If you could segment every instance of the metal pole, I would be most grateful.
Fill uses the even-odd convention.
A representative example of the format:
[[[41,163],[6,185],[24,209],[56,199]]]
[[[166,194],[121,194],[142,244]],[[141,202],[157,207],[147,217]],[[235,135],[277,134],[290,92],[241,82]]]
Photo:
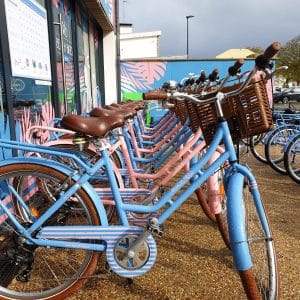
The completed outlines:
[[[119,103],[122,101],[121,96],[121,76],[120,65],[121,61],[120,56],[120,23],[119,12],[120,14],[119,5],[119,1],[117,0],[115,2],[115,16],[116,36],[116,71],[117,91],[117,103]],[[124,9],[123,9],[124,11],[126,10]]]
[[[186,58],[188,59],[189,54],[188,43],[189,43],[188,38],[188,22],[189,18],[187,16],[186,18]]]
[[[189,58],[189,19],[194,17],[193,15],[190,15],[186,16],[186,56],[188,60]]]
[[[60,104],[58,98],[58,92],[57,71],[57,67],[56,60],[57,62],[56,45],[56,40],[55,31],[54,27],[55,23],[53,23],[54,18],[52,8],[52,4],[50,1],[46,1],[45,3],[47,11],[47,17],[49,34],[50,56],[51,69],[52,87],[50,88],[51,92],[51,101],[54,107],[55,116],[57,117],[61,117],[61,111]]]
[[[67,94],[66,83],[65,71],[64,58],[64,49],[63,30],[63,23],[62,16],[59,12],[58,17],[58,21],[56,24],[55,22],[52,24],[59,26],[60,42],[60,49],[62,69],[62,79],[64,98],[64,107],[65,111],[64,114],[67,114],[68,112]]]
[[[59,12],[59,18],[60,40],[61,54],[62,72],[63,87],[64,97],[64,104],[65,110],[64,114],[67,114],[68,112],[68,101],[67,97],[66,78],[65,70],[64,51],[64,47],[63,28],[63,23],[62,16]]]

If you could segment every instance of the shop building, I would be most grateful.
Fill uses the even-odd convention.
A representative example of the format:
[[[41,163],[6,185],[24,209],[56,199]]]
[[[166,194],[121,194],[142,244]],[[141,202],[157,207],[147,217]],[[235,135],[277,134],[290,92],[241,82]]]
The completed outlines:
[[[132,24],[126,23],[121,23],[120,26],[120,56],[121,60],[125,59],[150,58],[159,57],[160,53],[159,54],[160,48],[160,41],[161,31],[142,32],[138,33],[133,32]]]
[[[5,0],[0,2],[0,138],[23,140],[27,129],[33,125],[48,125],[53,118],[62,116],[69,113],[86,113],[93,107],[116,102],[118,98],[118,77],[116,14],[116,0]]]

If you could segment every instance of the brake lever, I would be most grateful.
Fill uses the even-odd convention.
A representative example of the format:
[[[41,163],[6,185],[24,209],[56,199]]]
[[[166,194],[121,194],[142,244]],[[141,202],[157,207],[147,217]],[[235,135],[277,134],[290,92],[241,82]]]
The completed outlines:
[[[277,72],[280,70],[287,70],[288,68],[288,66],[283,66],[276,68],[273,72],[272,70],[267,68],[267,69],[264,70],[264,71],[266,75],[266,79],[271,79],[275,74]]]

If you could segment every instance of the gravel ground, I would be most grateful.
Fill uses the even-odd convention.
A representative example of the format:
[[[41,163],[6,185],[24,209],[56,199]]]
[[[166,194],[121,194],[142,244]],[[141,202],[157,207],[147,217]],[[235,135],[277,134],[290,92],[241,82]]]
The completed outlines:
[[[234,269],[230,251],[225,247],[216,228],[201,211],[195,198],[191,197],[166,223],[164,237],[157,239],[158,249],[158,256],[154,267],[146,274],[139,278],[135,278],[130,286],[124,279],[112,274],[90,279],[84,287],[67,299],[204,299],[231,299],[246,299],[237,273]],[[276,246],[280,275],[281,299],[300,299],[300,227],[299,223],[300,209],[300,187],[288,177],[278,174],[266,165],[256,161],[250,157],[248,163],[252,169],[258,181],[272,228]]]

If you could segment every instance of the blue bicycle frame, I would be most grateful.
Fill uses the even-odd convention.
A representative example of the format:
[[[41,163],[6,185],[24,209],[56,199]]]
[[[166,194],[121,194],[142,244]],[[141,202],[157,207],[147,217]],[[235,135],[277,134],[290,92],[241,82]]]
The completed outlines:
[[[260,198],[257,189],[255,180],[247,168],[236,163],[237,159],[230,133],[226,122],[221,122],[218,128],[214,138],[207,151],[175,185],[162,196],[156,204],[150,206],[130,204],[123,203],[105,145],[100,149],[101,159],[92,166],[88,166],[77,157],[70,153],[69,158],[73,159],[84,168],[85,172],[81,174],[77,174],[65,166],[58,163],[53,163],[52,167],[72,177],[75,183],[69,187],[51,207],[28,228],[26,229],[20,224],[1,201],[0,206],[8,216],[19,231],[32,243],[41,246],[60,247],[69,248],[86,249],[96,251],[105,251],[105,245],[83,243],[79,241],[87,237],[81,235],[82,230],[90,232],[92,236],[98,239],[104,239],[100,232],[112,229],[115,226],[108,226],[105,210],[98,196],[88,181],[100,168],[105,167],[114,199],[120,221],[123,226],[129,227],[126,212],[132,212],[144,214],[156,212],[168,205],[157,219],[160,225],[204,182],[222,165],[227,161],[231,163],[230,167],[226,170],[226,182],[230,182],[230,176],[235,173],[239,173],[248,178],[254,194],[254,197],[259,209]],[[44,239],[43,232],[49,237],[49,232],[46,225],[36,237],[32,237],[32,233],[40,229],[47,219],[53,214],[76,192],[82,187],[88,193],[96,208],[100,217],[102,226],[55,226],[57,233],[53,229],[53,225],[51,232],[51,239]],[[237,237],[238,251],[242,248],[245,253],[248,253],[247,249],[247,241],[240,231],[244,224],[239,224],[241,220],[234,217],[240,214],[240,206],[227,206],[234,225],[230,227],[233,236]],[[69,156],[63,151],[50,149],[42,146],[31,145],[1,140],[0,147],[20,149],[26,151],[56,155]],[[41,158],[23,157],[1,162],[0,167],[12,163],[30,163],[48,166],[49,162]],[[225,146],[225,150],[213,164],[206,168],[206,164],[222,141]],[[251,263],[251,258],[245,254],[243,260],[238,267],[244,269],[248,268]],[[179,196],[172,200],[172,198],[188,181],[193,181]],[[61,240],[64,235],[67,237],[72,236],[76,241]],[[270,233],[266,229],[265,235],[270,238]],[[145,228],[144,232],[146,236],[150,235]],[[262,218],[263,223],[267,221]],[[229,189],[229,193],[234,192]],[[264,228],[267,228],[266,222]],[[55,238],[59,240],[51,240]]]

